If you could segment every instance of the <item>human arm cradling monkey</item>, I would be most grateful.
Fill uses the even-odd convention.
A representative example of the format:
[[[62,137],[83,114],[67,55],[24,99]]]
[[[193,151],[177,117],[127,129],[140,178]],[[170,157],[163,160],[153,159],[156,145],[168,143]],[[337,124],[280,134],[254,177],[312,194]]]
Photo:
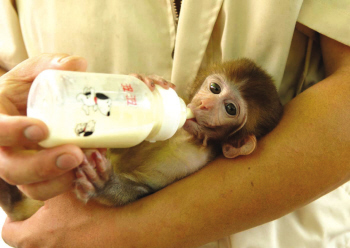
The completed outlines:
[[[85,201],[93,198],[107,205],[118,206],[129,203],[154,192],[198,170],[216,157],[221,150],[225,157],[234,158],[240,155],[248,155],[254,151],[257,140],[272,130],[277,124],[282,114],[282,108],[276,89],[270,76],[250,60],[245,58],[220,64],[213,65],[199,73],[198,77],[193,86],[189,88],[190,102],[187,106],[193,110],[195,118],[187,120],[182,130],[169,140],[152,144],[147,142],[128,149],[110,149],[105,160],[98,151],[87,152],[87,158],[77,171],[77,196]],[[31,201],[24,196],[16,194],[13,200],[2,201],[3,207],[10,216],[15,219],[21,219],[29,217],[32,213],[27,211],[27,202],[34,203],[38,205],[37,201]],[[2,199],[4,199],[5,191],[2,191]]]
[[[59,196],[46,202],[44,207],[29,219],[22,222],[6,222],[3,231],[3,238],[12,245],[25,245],[33,247],[170,247],[195,247],[231,234],[268,222],[305,205],[349,180],[350,176],[350,166],[348,158],[350,147],[349,105],[350,79],[350,48],[326,37],[322,37],[323,57],[329,76],[317,85],[313,86],[287,104],[280,124],[269,134],[261,139],[255,152],[249,156],[241,156],[234,160],[219,158],[198,172],[150,196],[120,208],[107,208],[92,201],[85,205],[69,194]],[[327,108],[319,108],[320,104]]]

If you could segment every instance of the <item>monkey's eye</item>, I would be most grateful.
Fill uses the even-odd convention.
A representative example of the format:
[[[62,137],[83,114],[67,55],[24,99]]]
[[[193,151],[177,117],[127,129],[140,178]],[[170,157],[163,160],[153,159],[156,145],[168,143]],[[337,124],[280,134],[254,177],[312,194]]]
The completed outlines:
[[[231,103],[225,105],[226,112],[230,115],[235,116],[237,114],[237,110],[235,105]]]
[[[221,89],[219,85],[215,83],[211,83],[210,86],[210,91],[214,94],[219,94],[221,91]]]

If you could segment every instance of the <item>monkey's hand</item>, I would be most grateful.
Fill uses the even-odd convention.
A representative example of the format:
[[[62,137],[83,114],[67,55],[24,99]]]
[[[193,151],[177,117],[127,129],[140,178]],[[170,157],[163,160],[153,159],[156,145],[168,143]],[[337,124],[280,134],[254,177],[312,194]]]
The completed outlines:
[[[138,74],[130,74],[128,75],[133,76],[144,82],[149,88],[152,92],[155,88],[155,84],[159,85],[164,88],[167,89],[171,88],[175,90],[175,85],[169,82],[163,78],[157,75],[153,75],[145,76]]]
[[[97,195],[99,191],[103,189],[110,178],[112,173],[112,169],[111,164],[106,158],[99,150],[93,149],[88,149],[84,151],[85,155],[84,159],[82,163],[76,170],[75,192],[78,198],[83,201],[86,202],[93,197]]]

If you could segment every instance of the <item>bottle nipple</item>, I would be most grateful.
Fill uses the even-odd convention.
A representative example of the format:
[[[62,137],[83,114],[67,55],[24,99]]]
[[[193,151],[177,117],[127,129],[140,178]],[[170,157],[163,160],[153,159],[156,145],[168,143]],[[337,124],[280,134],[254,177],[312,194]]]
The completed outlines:
[[[186,119],[190,119],[194,118],[194,115],[190,108],[187,107],[186,110]]]

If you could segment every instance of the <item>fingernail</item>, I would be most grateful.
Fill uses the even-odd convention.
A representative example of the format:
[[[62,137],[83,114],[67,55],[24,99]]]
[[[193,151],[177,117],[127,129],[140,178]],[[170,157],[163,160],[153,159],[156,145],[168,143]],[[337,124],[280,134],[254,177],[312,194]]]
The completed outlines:
[[[57,62],[59,63],[63,63],[67,62],[70,58],[72,56],[68,55],[66,56],[64,56],[58,59]]]
[[[83,160],[81,164],[81,166],[85,165],[89,165],[89,162],[86,156],[87,155],[84,155]]]
[[[99,152],[95,152],[92,154],[95,160],[98,160],[98,162],[102,162],[103,160],[102,156]]]
[[[107,154],[107,148],[100,148],[98,149],[101,155],[106,156]]]
[[[78,166],[79,164],[79,163],[78,159],[74,156],[70,154],[62,154],[64,155],[60,155],[56,160],[56,164],[58,168],[65,170],[71,169]]]
[[[152,80],[150,84],[151,84],[151,87],[155,87],[155,84]]]
[[[28,127],[24,130],[24,135],[28,140],[35,141],[39,141],[45,138],[45,134],[42,129],[37,126],[33,125]]]

